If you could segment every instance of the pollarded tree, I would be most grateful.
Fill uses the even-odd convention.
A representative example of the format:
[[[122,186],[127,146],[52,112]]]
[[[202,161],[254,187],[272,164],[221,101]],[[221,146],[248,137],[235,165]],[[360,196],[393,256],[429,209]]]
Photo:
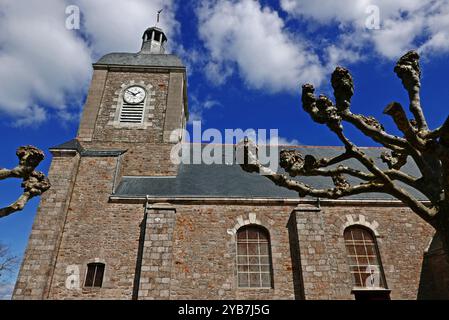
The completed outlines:
[[[24,208],[27,202],[33,198],[40,195],[48,190],[51,186],[49,179],[41,172],[34,170],[44,158],[44,153],[40,150],[32,146],[24,146],[18,148],[16,154],[19,159],[19,163],[15,168],[11,169],[0,168],[0,180],[11,178],[17,178],[22,179],[22,183],[23,193],[15,202],[8,206],[0,209],[0,218],[5,217]]]
[[[338,66],[333,74],[331,80],[334,91],[335,103],[323,94],[316,98],[313,85],[307,84],[302,87],[302,102],[303,108],[315,122],[325,125],[336,135],[345,147],[345,152],[331,159],[317,159],[313,156],[300,154],[297,150],[283,150],[280,154],[280,166],[285,170],[286,174],[277,173],[261,165],[257,158],[257,154],[247,146],[246,159],[242,167],[245,171],[261,173],[278,185],[296,191],[301,197],[308,196],[335,199],[358,194],[376,192],[389,194],[406,204],[420,217],[436,229],[442,241],[444,250],[449,258],[449,117],[441,127],[434,130],[429,129],[422,108],[420,99],[421,75],[418,52],[410,51],[399,60],[394,70],[408,92],[410,103],[410,111],[415,118],[410,120],[400,103],[394,102],[387,106],[383,113],[390,116],[402,134],[402,138],[388,133],[376,118],[352,113],[350,109],[354,88],[352,77],[347,69]],[[344,132],[343,123],[348,123],[354,126],[365,135],[386,148],[381,157],[383,162],[387,164],[388,169],[381,168],[346,136]],[[333,189],[316,189],[293,178],[300,176],[322,176],[331,177],[335,185]],[[400,169],[409,161],[414,161],[422,176],[413,176]],[[405,184],[426,196],[428,201],[420,201],[400,185]],[[349,159],[355,159],[363,165],[364,170],[359,170],[343,165],[342,162]],[[362,180],[359,185],[351,185],[347,180],[348,175]]]

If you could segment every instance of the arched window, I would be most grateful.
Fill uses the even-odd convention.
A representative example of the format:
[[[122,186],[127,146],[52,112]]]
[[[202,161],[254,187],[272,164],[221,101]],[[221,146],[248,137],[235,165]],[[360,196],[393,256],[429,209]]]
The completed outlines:
[[[102,287],[103,281],[104,272],[105,268],[105,264],[101,263],[90,263],[86,266],[88,267],[84,286],[87,287],[95,287],[99,288]]]
[[[350,270],[355,288],[372,289],[386,289],[386,284],[381,261],[380,256],[375,237],[369,229],[356,225],[347,228],[344,232],[344,236]]]
[[[270,243],[269,234],[265,228],[253,225],[241,227],[237,232],[237,263],[238,287],[243,288],[272,288],[272,264]]]

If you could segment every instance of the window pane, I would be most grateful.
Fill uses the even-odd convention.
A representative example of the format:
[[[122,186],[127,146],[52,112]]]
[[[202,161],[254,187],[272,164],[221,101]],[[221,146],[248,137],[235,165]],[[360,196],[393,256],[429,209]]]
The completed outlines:
[[[251,255],[257,255],[258,253],[258,247],[257,243],[249,243],[248,246],[248,254]]]
[[[239,243],[238,246],[238,255],[242,256],[246,256],[248,254],[247,249],[247,243]]]
[[[266,264],[266,265],[270,264],[270,257],[268,256],[261,256],[260,259],[260,263],[262,264]]]
[[[95,270],[95,266],[93,264],[89,264],[88,266],[87,275],[86,273],[85,287],[91,287],[93,286]]]
[[[269,241],[268,234],[266,232],[262,231],[260,232],[259,233],[259,239],[264,242],[268,242]]]
[[[262,273],[262,286],[265,287],[271,287],[271,280],[270,273]]]
[[[102,264],[98,264],[96,270],[94,285],[94,287],[100,287],[102,286],[104,271],[104,265]]]
[[[238,271],[241,272],[248,272],[249,270],[249,265],[239,265],[238,267]]]
[[[243,239],[247,239],[247,237],[246,230],[242,231],[237,233],[237,239],[239,240]]]
[[[260,265],[250,265],[249,267],[249,271],[252,272],[258,272],[260,271],[259,266]]]
[[[254,265],[254,264],[258,265],[259,263],[259,256],[250,256],[249,259],[249,264]]]
[[[260,254],[263,255],[268,255],[269,253],[269,244],[267,243],[262,243],[264,244],[260,244]]]
[[[260,270],[263,272],[269,272],[270,270],[270,265],[260,265]]]
[[[256,239],[257,241],[258,237],[258,233],[257,229],[255,229],[251,228],[253,229],[248,229],[247,231],[248,235],[248,239]]]
[[[248,274],[246,273],[240,273],[238,274],[238,278],[239,286],[242,287],[248,287],[249,285]]]
[[[248,257],[246,256],[238,256],[237,261],[237,262],[239,265],[243,264],[247,264],[248,262]]]
[[[250,273],[250,287],[261,287],[260,278],[260,273]]]

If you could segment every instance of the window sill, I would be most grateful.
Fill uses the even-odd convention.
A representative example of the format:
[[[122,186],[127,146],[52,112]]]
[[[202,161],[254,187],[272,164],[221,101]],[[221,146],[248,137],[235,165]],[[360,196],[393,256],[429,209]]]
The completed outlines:
[[[262,290],[266,291],[273,290],[275,289],[271,287],[259,287],[255,288],[257,287],[252,288],[248,287],[238,287],[237,289],[240,291],[244,291],[248,290],[249,291]]]
[[[82,290],[87,292],[100,291],[101,291],[102,287],[83,287]]]
[[[389,289],[384,288],[380,288],[372,287],[374,288],[362,287],[357,287],[352,289],[351,293],[355,293],[372,292],[383,292],[387,293],[392,291]]]
[[[391,291],[390,289],[382,288],[353,288],[352,292],[350,292],[354,295],[355,299],[355,300],[362,301],[384,300],[385,301],[391,300],[391,299],[390,295]]]

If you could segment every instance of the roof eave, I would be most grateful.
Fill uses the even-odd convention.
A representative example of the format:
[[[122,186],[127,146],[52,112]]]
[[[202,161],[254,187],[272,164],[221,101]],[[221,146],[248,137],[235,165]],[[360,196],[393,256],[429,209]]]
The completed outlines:
[[[94,69],[141,69],[162,70],[174,70],[181,71],[185,73],[186,71],[186,67],[184,66],[162,66],[140,65],[129,65],[113,64],[93,63],[92,65]]]

